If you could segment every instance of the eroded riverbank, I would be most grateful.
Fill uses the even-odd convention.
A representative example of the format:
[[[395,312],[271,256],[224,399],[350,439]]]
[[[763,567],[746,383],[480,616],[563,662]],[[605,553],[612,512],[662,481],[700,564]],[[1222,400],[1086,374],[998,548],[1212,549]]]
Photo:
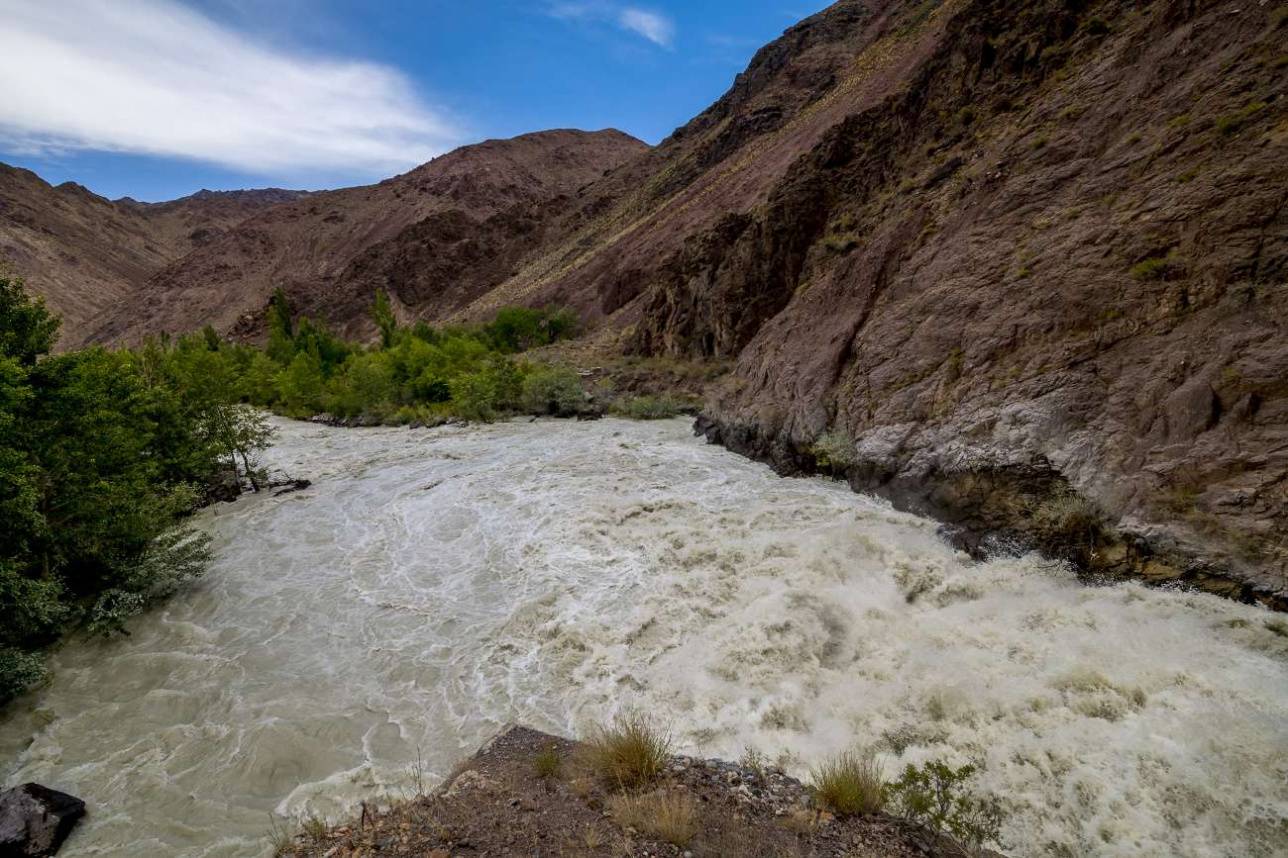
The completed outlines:
[[[566,734],[629,706],[669,719],[684,751],[735,759],[750,745],[796,769],[854,743],[881,743],[892,766],[937,757],[983,762],[980,785],[1006,800],[1011,854],[1172,855],[1274,855],[1288,847],[1288,630],[1276,614],[1205,595],[1125,585],[1085,588],[1066,567],[1029,557],[974,563],[936,537],[936,525],[823,480],[789,478],[691,436],[688,421],[518,422],[471,428],[345,430],[285,422],[271,463],[315,482],[308,491],[217,506],[200,517],[215,539],[217,562],[204,582],[132,624],[129,639],[72,643],[55,655],[53,684],[9,710],[0,728],[5,782],[35,779],[85,796],[92,814],[66,855],[261,855],[271,814],[339,816],[374,795],[410,789],[418,748],[434,781],[506,721],[521,721]]]

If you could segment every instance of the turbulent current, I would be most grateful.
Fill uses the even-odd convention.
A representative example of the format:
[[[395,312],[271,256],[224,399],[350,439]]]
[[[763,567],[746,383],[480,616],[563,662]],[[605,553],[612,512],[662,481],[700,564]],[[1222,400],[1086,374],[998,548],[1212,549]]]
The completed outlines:
[[[974,563],[938,538],[934,524],[820,479],[790,479],[692,437],[685,422],[503,423],[480,428],[342,430],[283,422],[270,464],[315,483],[303,493],[247,498],[202,512],[198,522],[214,536],[217,561],[203,581],[132,624],[128,638],[71,641],[54,656],[51,685],[11,706],[0,725],[0,759],[6,784],[34,780],[79,794],[92,810],[65,855],[252,856],[268,854],[271,820],[315,814],[338,819],[362,800],[411,790],[418,756],[431,783],[506,721],[569,734],[623,709],[642,710],[671,725],[682,751],[736,759],[749,746],[803,774],[811,763],[850,746],[879,746],[888,773],[932,757],[983,765],[977,786],[1006,802],[1005,846],[1013,856],[1264,856],[1288,854],[1288,623],[1262,610],[1195,593],[1080,584],[1066,567],[1030,556]]]

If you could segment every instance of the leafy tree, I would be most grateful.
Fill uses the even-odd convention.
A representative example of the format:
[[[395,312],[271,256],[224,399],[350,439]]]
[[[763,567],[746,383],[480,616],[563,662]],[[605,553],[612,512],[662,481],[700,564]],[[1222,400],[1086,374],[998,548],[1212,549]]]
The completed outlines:
[[[27,297],[21,280],[0,275],[0,356],[13,358],[22,366],[32,366],[40,356],[50,352],[56,340],[60,321],[48,312],[42,299]]]
[[[271,297],[267,315],[267,323],[269,334],[269,340],[267,350],[268,355],[279,364],[285,365],[290,362],[296,351],[294,339],[293,310],[283,288],[277,287]]]
[[[383,290],[377,290],[371,311],[371,315],[381,335],[381,347],[387,350],[393,346],[397,330],[397,322],[387,293]]]
[[[238,401],[243,369],[255,361],[209,332],[171,342],[159,339],[131,352],[95,348],[49,356],[58,324],[41,303],[28,297],[13,279],[0,279],[0,530],[0,704],[44,675],[39,649],[76,624],[101,632],[119,631],[127,617],[201,573],[210,554],[207,538],[175,526],[196,504],[208,485],[229,471],[253,473],[253,453],[268,441],[264,417]]]

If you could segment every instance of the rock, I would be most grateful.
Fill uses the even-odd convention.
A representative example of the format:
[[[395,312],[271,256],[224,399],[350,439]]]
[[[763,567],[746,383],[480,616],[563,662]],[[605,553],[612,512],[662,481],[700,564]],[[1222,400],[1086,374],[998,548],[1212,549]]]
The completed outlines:
[[[85,803],[76,797],[33,783],[27,783],[0,793],[0,858],[41,858],[55,854],[85,812]]]

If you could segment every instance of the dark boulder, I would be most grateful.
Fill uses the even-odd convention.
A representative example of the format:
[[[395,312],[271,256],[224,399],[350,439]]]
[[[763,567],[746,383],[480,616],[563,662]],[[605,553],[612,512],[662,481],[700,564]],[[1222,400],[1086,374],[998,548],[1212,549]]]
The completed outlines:
[[[44,858],[55,854],[85,812],[85,802],[75,797],[32,782],[0,792],[0,858]]]

